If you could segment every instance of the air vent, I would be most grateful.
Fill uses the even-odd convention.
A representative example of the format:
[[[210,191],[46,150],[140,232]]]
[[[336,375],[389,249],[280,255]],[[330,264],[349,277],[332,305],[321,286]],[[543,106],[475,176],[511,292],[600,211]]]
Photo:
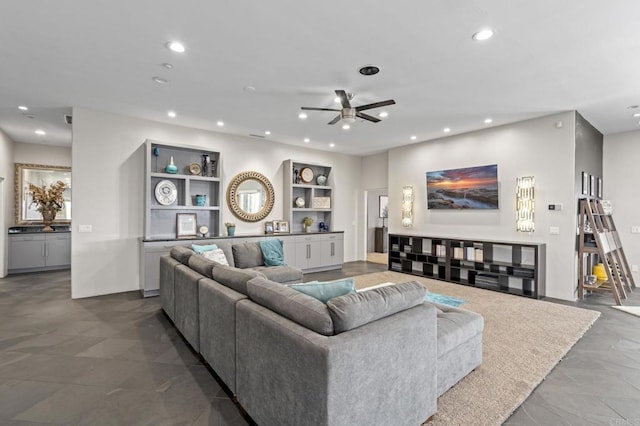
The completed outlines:
[[[249,134],[250,137],[265,139],[265,136],[256,134]]]
[[[72,115],[70,114],[64,114],[63,116],[66,124],[71,125],[72,123]]]

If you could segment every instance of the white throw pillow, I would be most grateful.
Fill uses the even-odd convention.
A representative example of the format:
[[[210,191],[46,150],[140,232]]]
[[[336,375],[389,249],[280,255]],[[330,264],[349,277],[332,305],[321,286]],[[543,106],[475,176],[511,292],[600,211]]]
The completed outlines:
[[[208,259],[216,262],[223,265],[228,266],[229,266],[229,264],[224,253],[222,249],[219,248],[214,250],[202,253],[202,257],[203,256]]]

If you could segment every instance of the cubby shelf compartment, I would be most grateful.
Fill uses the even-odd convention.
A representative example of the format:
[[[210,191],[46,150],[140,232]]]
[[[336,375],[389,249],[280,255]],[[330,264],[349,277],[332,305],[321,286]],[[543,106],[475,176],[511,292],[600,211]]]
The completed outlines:
[[[541,298],[545,296],[546,258],[546,245],[542,243],[507,242],[394,234],[389,234],[389,270],[427,277],[465,285],[533,298]]]
[[[314,232],[319,230],[319,225],[322,221],[328,230],[334,231],[333,216],[334,201],[333,194],[333,178],[331,166],[293,160],[289,159],[283,162],[284,191],[283,195],[284,207],[283,215],[285,220],[289,222],[291,232],[303,232],[302,220],[306,217],[310,217],[313,221],[312,228]],[[310,168],[313,173],[313,180],[308,183],[296,183],[296,170],[299,174],[303,168]],[[314,205],[314,201],[318,202],[321,199],[328,202],[328,207],[323,207],[319,205]],[[317,178],[321,175],[325,176],[326,182],[322,185],[317,184]],[[297,198],[301,198],[305,201],[303,207],[299,207],[296,203]]]

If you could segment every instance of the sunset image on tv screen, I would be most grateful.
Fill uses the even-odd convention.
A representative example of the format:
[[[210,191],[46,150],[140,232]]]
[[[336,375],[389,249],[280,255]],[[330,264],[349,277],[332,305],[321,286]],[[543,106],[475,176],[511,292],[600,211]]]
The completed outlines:
[[[426,174],[428,209],[498,209],[498,194],[497,165],[488,165],[475,167],[428,172]]]

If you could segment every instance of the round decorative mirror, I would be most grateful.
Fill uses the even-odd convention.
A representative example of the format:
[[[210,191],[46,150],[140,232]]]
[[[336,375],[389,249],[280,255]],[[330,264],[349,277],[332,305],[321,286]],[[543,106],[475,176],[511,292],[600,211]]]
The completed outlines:
[[[241,220],[249,222],[256,222],[265,218],[272,211],[275,196],[273,187],[269,179],[260,173],[251,171],[247,171],[236,175],[231,181],[227,189],[227,202],[233,214]]]

